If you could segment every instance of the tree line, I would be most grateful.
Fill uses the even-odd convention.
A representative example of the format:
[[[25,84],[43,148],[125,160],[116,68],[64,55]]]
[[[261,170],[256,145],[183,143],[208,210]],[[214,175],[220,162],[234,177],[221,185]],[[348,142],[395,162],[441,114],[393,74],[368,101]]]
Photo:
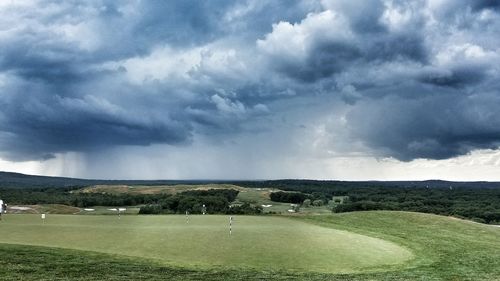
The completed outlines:
[[[180,193],[165,198],[154,204],[149,204],[141,207],[139,213],[142,214],[182,214],[187,211],[191,214],[199,214],[203,212],[211,214],[221,213],[228,214],[258,214],[262,213],[262,207],[258,206],[253,206],[247,203],[240,205],[230,205],[236,198],[239,192],[238,190],[228,189],[212,189],[210,190],[193,190]]]
[[[297,204],[301,204],[305,202],[313,203],[311,202],[316,202],[315,206],[316,205],[323,205],[328,203],[329,199],[327,195],[323,193],[319,192],[314,192],[310,194],[299,192],[287,192],[279,191],[270,193],[270,197],[271,201]]]
[[[195,214],[201,213],[204,205],[206,213],[215,214],[259,214],[263,212],[261,207],[248,204],[236,205],[232,206],[231,204],[236,198],[240,191],[229,189],[193,190],[175,194],[128,194],[126,193],[120,194],[86,193],[78,192],[79,187],[57,188],[50,187],[46,188],[17,189],[5,188],[0,188],[0,197],[10,205],[60,204],[78,207],[82,208],[94,206],[132,206],[141,205],[139,214],[178,214],[188,212]]]
[[[271,200],[279,202],[299,203],[300,200],[314,200],[321,194],[330,199],[334,196],[346,196],[342,204],[334,204],[332,211],[337,213],[344,212],[372,210],[393,210],[429,213],[465,218],[480,222],[494,224],[500,224],[500,189],[495,186],[489,187],[484,184],[479,186],[467,187],[465,183],[455,187],[451,186],[423,187],[421,185],[408,187],[389,186],[384,183],[373,182],[363,186],[358,183],[343,182],[337,186],[337,182],[320,181],[282,180],[283,181],[250,182],[245,186],[258,188],[265,187],[278,188],[287,192],[277,192],[271,194]]]
[[[167,196],[163,194],[116,194],[86,193],[77,192],[78,187],[58,188],[50,187],[48,188],[15,189],[5,188],[0,188],[0,197],[11,205],[16,204],[32,205],[41,204],[60,204],[84,208],[92,206],[130,206],[153,203]]]

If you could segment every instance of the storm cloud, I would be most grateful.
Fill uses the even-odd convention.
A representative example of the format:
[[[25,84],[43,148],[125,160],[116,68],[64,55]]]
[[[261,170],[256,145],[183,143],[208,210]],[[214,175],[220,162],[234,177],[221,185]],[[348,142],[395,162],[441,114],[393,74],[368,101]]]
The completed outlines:
[[[222,143],[230,139],[251,139],[259,134],[294,135],[296,131],[314,124],[326,130],[314,138],[321,143],[307,150],[318,155],[333,153],[363,153],[377,157],[391,157],[404,161],[421,158],[444,159],[466,154],[478,149],[497,149],[500,143],[500,38],[500,10],[495,1],[389,1],[278,1],[104,1],[68,2],[32,0],[0,3],[0,157],[13,161],[49,159],[58,153],[106,151],[121,146],[149,146],[161,144],[188,148],[198,138],[210,143]]]

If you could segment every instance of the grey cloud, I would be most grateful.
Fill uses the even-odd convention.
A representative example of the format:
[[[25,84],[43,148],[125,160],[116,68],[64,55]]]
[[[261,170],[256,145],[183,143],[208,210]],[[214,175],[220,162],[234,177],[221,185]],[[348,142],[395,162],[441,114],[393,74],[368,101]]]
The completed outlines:
[[[304,62],[284,61],[273,61],[277,66],[277,70],[292,78],[305,82],[312,83],[320,79],[329,77],[333,74],[343,71],[357,60],[360,56],[361,52],[354,46],[348,44],[332,42],[332,43],[319,44],[312,47],[310,52]]]
[[[428,61],[429,54],[427,49],[424,45],[424,38],[418,33],[397,33],[393,34],[387,33],[385,34],[379,34],[373,36],[372,42],[365,42],[363,56],[366,60],[373,61],[383,61],[383,62],[406,59],[418,62],[425,63]]]
[[[361,139],[364,144],[373,149],[380,156],[396,158],[400,160],[407,161],[417,158],[444,159],[465,154],[474,149],[483,148],[496,148],[500,143],[500,115],[496,109],[500,101],[499,97],[495,94],[480,97],[463,93],[457,95],[456,93],[435,88],[431,90],[438,92],[410,100],[395,96],[388,96],[380,100],[368,100],[357,104],[347,116],[347,123],[349,133],[356,139]]]
[[[66,97],[52,93],[44,85],[31,85],[31,87],[25,87],[14,94],[12,98],[2,103],[2,121],[0,125],[0,131],[4,132],[6,136],[0,143],[2,154],[10,159],[19,160],[46,158],[54,153],[70,151],[87,151],[117,145],[148,145],[154,143],[164,143],[175,144],[189,141],[191,133],[190,124],[181,118],[182,115],[178,114],[171,109],[165,109],[131,97],[118,101],[114,101],[109,98],[99,97],[99,93],[88,94],[77,97]]]
[[[259,41],[258,45],[268,58],[269,65],[286,76],[306,82],[315,82],[321,79],[330,78],[335,74],[348,71],[359,64],[366,65],[376,61],[384,63],[392,61],[408,60],[424,64],[429,62],[430,53],[420,27],[423,21],[421,16],[413,16],[412,24],[403,30],[392,31],[382,20],[385,5],[380,1],[372,1],[366,6],[354,1],[331,1],[332,12],[311,14],[301,22],[293,24],[281,23],[274,26],[273,31]],[[304,38],[308,39],[300,46],[294,45]],[[293,54],[294,48],[301,50]],[[280,44],[284,46],[275,47]]]
[[[151,81],[140,86],[131,84],[125,77],[127,70],[122,66],[111,69],[102,65],[109,62],[118,62],[127,58],[148,56],[153,48],[167,46],[181,50],[206,44],[228,35],[228,30],[221,19],[236,5],[233,1],[214,1],[203,3],[195,1],[153,2],[132,2],[96,1],[78,5],[55,2],[53,10],[40,7],[14,7],[10,10],[6,10],[3,18],[8,29],[18,31],[7,33],[0,45],[0,69],[7,79],[0,86],[2,93],[0,128],[0,148],[2,157],[14,160],[47,159],[58,153],[70,151],[86,152],[121,145],[148,145],[158,143],[177,145],[189,143],[195,131],[207,134],[238,130],[237,122],[264,111],[247,110],[258,102],[247,99],[246,106],[235,98],[218,100],[218,104],[209,98],[214,95],[214,88],[227,87],[231,82],[220,73],[211,73],[208,69],[200,68],[190,76],[193,80],[177,78],[164,81]],[[258,18],[262,26],[270,27],[277,13],[271,13]],[[290,8],[290,16],[286,18],[301,17],[308,11],[298,10],[296,5]],[[276,9],[286,6],[284,2],[268,4]],[[245,87],[245,83],[236,82],[235,88]],[[217,78],[211,82],[201,81],[207,77]],[[262,9],[256,12],[265,15],[269,11]],[[230,111],[243,108],[242,112]]]
[[[472,86],[484,80],[487,76],[485,67],[476,66],[472,65],[464,65],[460,66],[457,66],[450,69],[437,69],[433,70],[423,71],[418,78],[419,81],[440,86],[454,87],[458,88],[468,86]]]
[[[493,0],[476,0],[478,1],[473,1],[471,5],[475,10],[488,9],[499,9],[500,7],[500,2]]]
[[[296,116],[319,116],[312,106],[301,108],[298,104],[318,104],[345,101],[330,112],[320,111],[338,118],[338,108],[347,111],[344,135],[361,142],[375,154],[406,160],[425,158],[441,159],[463,154],[478,148],[497,147],[500,139],[498,128],[500,117],[495,110],[499,104],[498,65],[499,59],[497,32],[500,28],[498,9],[492,2],[442,1],[442,5],[434,8],[429,1],[295,1],[168,1],[94,1],[76,5],[72,2],[53,1],[53,10],[41,6],[9,8],[0,12],[0,24],[7,27],[0,44],[0,156],[13,160],[48,159],[57,153],[101,151],[123,145],[148,146],[153,144],[188,145],[198,136],[213,140],[240,135],[251,136],[255,130],[274,131],[278,123],[268,123],[264,120],[307,109]],[[487,8],[486,16],[477,16]]]
[[[363,2],[359,1],[339,0],[328,0],[324,1],[325,7],[341,13],[347,15],[350,27],[357,32],[365,34],[374,33],[376,34],[387,31],[387,28],[379,21],[385,10],[384,2],[379,0],[367,1]]]

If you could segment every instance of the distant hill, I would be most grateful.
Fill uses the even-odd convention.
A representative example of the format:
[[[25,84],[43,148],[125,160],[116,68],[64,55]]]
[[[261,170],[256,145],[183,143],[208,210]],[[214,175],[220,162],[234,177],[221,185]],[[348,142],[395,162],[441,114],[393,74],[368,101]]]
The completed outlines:
[[[415,187],[426,188],[424,187],[433,188],[450,188],[448,187],[456,188],[460,187],[485,188],[500,188],[500,182],[476,181],[464,182],[437,180],[413,181],[350,181],[328,180],[312,180],[290,179],[285,179],[281,180],[257,181],[241,181],[239,184],[246,187],[267,187],[282,188],[287,187],[288,189],[296,187],[312,187],[310,188],[319,187],[325,187],[325,188],[333,186],[338,187],[397,187],[408,188]]]
[[[170,180],[108,180],[88,179],[84,179],[61,177],[40,176],[28,175],[19,173],[7,172],[0,172],[0,188],[27,188],[38,187],[42,188],[49,187],[81,187],[95,185],[157,185],[180,184],[180,183],[187,184],[210,183],[214,181],[200,181],[192,180],[188,181]]]
[[[38,176],[9,172],[0,172],[0,188],[29,188],[38,187],[42,188],[51,187],[80,187],[96,185],[157,185],[190,184],[226,183],[239,185],[247,187],[274,187],[278,188],[283,187],[303,186],[316,187],[340,186],[349,187],[421,187],[438,188],[459,187],[496,188],[500,188],[500,182],[488,182],[484,181],[468,182],[460,182],[437,180],[415,181],[349,181],[327,180],[307,180],[295,179],[273,180],[238,181],[232,180],[112,180],[84,179],[61,177]]]
[[[309,190],[310,192],[332,187],[339,188],[345,188],[378,187],[409,188],[490,188],[500,188],[500,182],[474,181],[476,182],[462,182],[438,180],[412,181],[349,181],[327,180],[311,180],[288,179],[284,180],[256,181],[244,181],[237,183],[233,183],[245,187],[256,187],[254,188],[269,187],[292,191],[296,190],[299,191]]]

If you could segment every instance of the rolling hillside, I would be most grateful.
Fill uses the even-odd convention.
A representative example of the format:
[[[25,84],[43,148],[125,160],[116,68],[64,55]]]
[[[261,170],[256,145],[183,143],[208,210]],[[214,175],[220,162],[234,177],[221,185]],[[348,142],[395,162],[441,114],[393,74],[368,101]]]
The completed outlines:
[[[274,187],[276,188],[300,186],[319,186],[327,188],[330,186],[351,187],[404,187],[408,188],[415,187],[443,188],[454,187],[500,188],[500,182],[488,182],[484,181],[476,182],[460,182],[436,180],[416,181],[348,181],[326,180],[306,180],[294,179],[272,180],[257,180],[253,181],[235,180],[114,180],[84,179],[61,177],[37,176],[18,173],[6,172],[0,172],[0,186],[1,188],[62,187],[82,187],[96,185],[161,185],[184,184],[202,184],[219,183],[234,184],[247,187]]]

